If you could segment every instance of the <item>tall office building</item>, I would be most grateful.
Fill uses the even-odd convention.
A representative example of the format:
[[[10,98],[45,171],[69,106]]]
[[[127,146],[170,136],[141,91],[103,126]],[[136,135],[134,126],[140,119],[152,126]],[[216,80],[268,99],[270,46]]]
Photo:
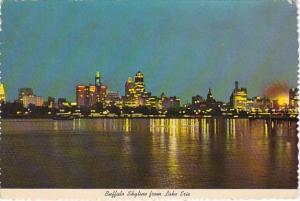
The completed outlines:
[[[6,100],[5,92],[4,85],[4,84],[0,82],[0,102],[5,102]]]
[[[134,89],[134,93],[135,97],[141,97],[144,92],[145,92],[144,77],[143,73],[140,72],[142,71],[138,71],[135,76]]]
[[[76,88],[76,101],[78,106],[83,106],[90,107],[94,105],[95,103],[103,101],[106,97],[107,93],[107,86],[102,84],[101,81],[101,77],[99,72],[97,72],[95,78],[95,85],[77,85]]]
[[[299,102],[298,92],[299,94],[299,89],[297,88],[293,88],[289,90],[289,107],[293,109],[297,109],[299,105],[298,100]]]
[[[89,85],[88,88],[88,106],[92,106],[96,103],[98,99],[97,95],[98,93],[97,94],[98,90],[96,89],[100,86],[93,85]]]
[[[97,102],[105,101],[103,100],[107,97],[108,89],[107,85],[100,84],[102,85],[99,87],[97,87]]]
[[[248,98],[247,95],[247,89],[245,88],[239,88],[238,82],[236,80],[235,84],[235,87],[231,95],[230,100],[231,105],[234,109],[245,110],[247,109]]]
[[[132,77],[128,77],[128,78],[125,84],[125,96],[132,96],[134,93],[134,83]]]
[[[76,88],[76,101],[78,106],[84,106],[88,105],[88,88],[84,85],[77,85]]]

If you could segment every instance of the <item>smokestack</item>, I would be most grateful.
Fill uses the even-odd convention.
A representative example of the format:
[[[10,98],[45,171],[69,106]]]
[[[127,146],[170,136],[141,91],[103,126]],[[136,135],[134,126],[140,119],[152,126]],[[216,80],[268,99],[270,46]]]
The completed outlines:
[[[238,90],[239,89],[238,82],[239,81],[235,81],[235,90]]]

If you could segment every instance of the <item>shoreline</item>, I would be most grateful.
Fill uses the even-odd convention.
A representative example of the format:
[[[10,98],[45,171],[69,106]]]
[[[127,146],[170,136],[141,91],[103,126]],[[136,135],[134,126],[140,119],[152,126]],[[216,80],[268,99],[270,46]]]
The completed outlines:
[[[24,117],[19,117],[13,116],[15,117],[1,117],[0,120],[8,120],[15,119],[22,120],[47,119],[55,121],[67,121],[81,119],[239,119],[258,120],[275,120],[294,121],[298,121],[298,117],[293,118],[283,117],[250,117],[252,118],[246,117],[238,117],[218,116],[213,116],[209,117],[199,116],[166,116],[164,117],[158,116],[144,117],[146,116],[138,117],[132,117],[128,116],[124,117],[117,116],[113,116],[93,117],[82,117],[78,118],[76,117],[73,119],[53,119],[53,117],[46,116]]]

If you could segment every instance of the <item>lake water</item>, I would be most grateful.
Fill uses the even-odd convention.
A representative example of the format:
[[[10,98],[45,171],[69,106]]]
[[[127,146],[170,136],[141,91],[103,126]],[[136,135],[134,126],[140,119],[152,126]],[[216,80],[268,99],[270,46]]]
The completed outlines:
[[[58,121],[41,119],[29,120],[2,120],[1,161],[1,176],[2,188],[297,188],[297,171],[298,159],[296,122],[237,119],[85,119],[69,121]]]

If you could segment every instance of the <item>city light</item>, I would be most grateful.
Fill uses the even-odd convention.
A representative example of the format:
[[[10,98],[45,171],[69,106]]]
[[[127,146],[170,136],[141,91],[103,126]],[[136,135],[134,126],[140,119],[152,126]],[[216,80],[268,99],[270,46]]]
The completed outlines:
[[[239,87],[239,83],[236,80],[228,102],[217,101],[213,95],[213,90],[209,87],[206,98],[198,95],[192,97],[192,103],[187,103],[181,106],[181,99],[176,96],[167,96],[163,91],[159,97],[154,95],[146,89],[144,81],[144,74],[139,70],[133,78],[129,76],[124,85],[124,97],[118,92],[109,90],[107,85],[103,84],[100,72],[96,72],[94,84],[85,85],[79,84],[75,87],[76,98],[76,102],[69,101],[65,98],[58,98],[56,102],[54,98],[49,96],[47,102],[41,96],[35,95],[31,88],[23,88],[19,89],[19,98],[13,103],[5,103],[5,96],[4,85],[2,82],[0,88],[2,103],[4,117],[11,115],[5,107],[16,107],[14,114],[20,116],[24,115],[29,116],[38,114],[42,116],[51,116],[61,118],[82,118],[86,117],[90,118],[113,117],[141,117],[143,118],[156,117],[162,118],[167,117],[173,117],[194,118],[198,117],[207,118],[215,117],[234,118],[296,118],[298,113],[298,88],[293,88],[288,90],[286,86],[278,85],[272,85],[265,92],[272,97],[263,96],[265,97],[257,96],[250,98],[246,87]],[[280,91],[275,91],[277,87]]]
[[[283,106],[284,105],[288,104],[289,102],[289,97],[285,95],[282,95],[278,97],[278,101],[279,105]]]

